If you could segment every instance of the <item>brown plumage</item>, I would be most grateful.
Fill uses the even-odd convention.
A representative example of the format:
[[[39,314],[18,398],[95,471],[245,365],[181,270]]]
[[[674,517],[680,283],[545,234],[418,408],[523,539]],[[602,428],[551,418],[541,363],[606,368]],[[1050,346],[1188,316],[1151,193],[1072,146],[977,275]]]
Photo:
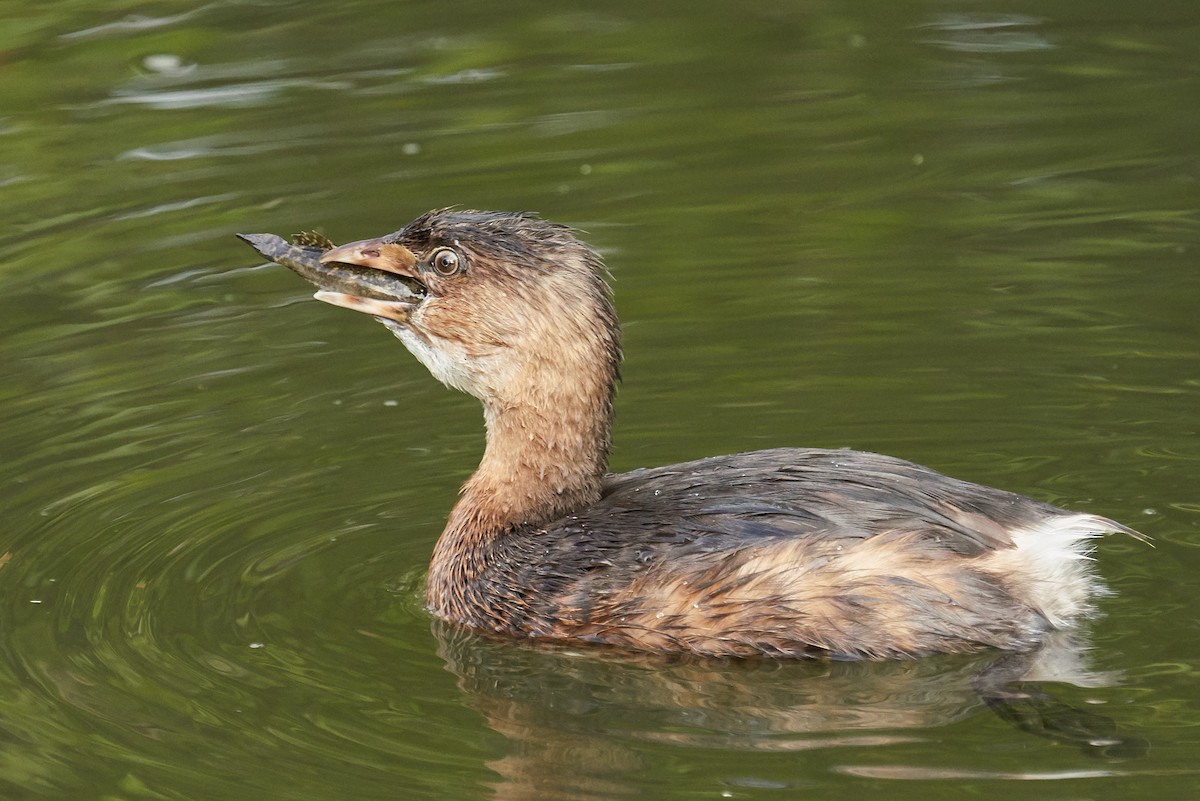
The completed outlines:
[[[600,258],[567,229],[524,213],[435,210],[393,234],[329,249],[309,235],[290,247],[262,234],[245,239],[321,287],[316,298],[376,316],[439,380],[482,400],[488,441],[480,466],[465,485],[433,554],[427,586],[427,605],[436,616],[474,628],[525,637],[594,641],[636,649],[721,655],[897,657],[995,647],[1025,649],[1089,612],[1089,600],[1103,589],[1087,565],[1088,540],[1108,531],[1135,532],[1106,518],[1069,512],[1020,495],[959,481],[900,459],[849,450],[779,449],[726,456],[606,476],[614,393],[621,353],[619,329]]]

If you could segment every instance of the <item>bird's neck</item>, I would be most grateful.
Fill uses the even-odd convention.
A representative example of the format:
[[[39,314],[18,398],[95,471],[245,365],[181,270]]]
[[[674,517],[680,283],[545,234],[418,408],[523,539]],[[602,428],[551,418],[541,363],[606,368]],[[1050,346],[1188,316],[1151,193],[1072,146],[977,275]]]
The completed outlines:
[[[492,550],[490,546],[518,527],[547,524],[597,500],[607,465],[611,429],[615,368],[577,381],[556,381],[544,376],[529,383],[540,389],[521,398],[483,404],[488,437],[485,452],[477,470],[465,484],[434,552],[426,590],[430,607],[448,617],[458,617],[448,607],[456,595],[482,572]]]
[[[486,408],[487,445],[479,467],[465,485],[462,496],[450,517],[453,524],[466,513],[471,519],[483,518],[500,527],[548,522],[597,499],[601,480],[606,470],[611,422],[611,409],[576,398],[547,398],[534,405],[500,409]]]

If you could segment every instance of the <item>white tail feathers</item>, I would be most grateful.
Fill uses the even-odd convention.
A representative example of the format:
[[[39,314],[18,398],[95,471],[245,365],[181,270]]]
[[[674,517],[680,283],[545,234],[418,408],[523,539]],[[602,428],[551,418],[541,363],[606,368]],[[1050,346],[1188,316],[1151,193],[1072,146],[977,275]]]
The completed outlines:
[[[1068,628],[1079,618],[1093,612],[1091,599],[1108,594],[1108,590],[1088,565],[1094,547],[1091,541],[1107,533],[1123,532],[1144,540],[1142,535],[1112,520],[1088,514],[1054,516],[1032,527],[1011,532],[1014,548],[997,552],[987,567],[1008,585],[1012,594],[1039,612],[1055,628]]]

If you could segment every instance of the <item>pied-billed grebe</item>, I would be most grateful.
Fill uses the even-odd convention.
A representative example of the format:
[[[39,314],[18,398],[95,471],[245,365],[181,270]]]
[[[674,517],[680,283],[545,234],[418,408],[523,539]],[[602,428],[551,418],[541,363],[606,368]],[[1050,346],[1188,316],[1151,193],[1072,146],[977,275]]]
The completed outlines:
[[[1033,648],[1048,630],[1066,627],[1090,610],[1090,599],[1103,589],[1088,565],[1089,540],[1107,532],[1136,532],[1107,518],[1067,511],[1017,494],[960,481],[900,459],[857,451],[785,448],[716,457],[616,475],[606,474],[621,345],[619,328],[600,257],[565,228],[526,213],[439,210],[427,213],[391,235],[336,247],[317,235],[305,235],[292,246],[269,234],[242,237],[262,253],[319,286],[316,299],[372,315],[390,329],[439,381],[477,397],[483,404],[488,440],[479,468],[465,484],[432,556],[425,597],[432,614],[469,627],[526,637],[600,642],[644,650],[728,656],[900,657],[998,647]]]

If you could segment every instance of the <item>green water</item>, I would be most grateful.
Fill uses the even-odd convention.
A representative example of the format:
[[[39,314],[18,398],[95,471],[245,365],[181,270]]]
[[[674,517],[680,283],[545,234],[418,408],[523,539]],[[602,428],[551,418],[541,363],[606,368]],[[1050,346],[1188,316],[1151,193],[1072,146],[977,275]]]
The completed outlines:
[[[0,797],[22,799],[692,799],[895,798],[1190,799],[1200,790],[1200,580],[1200,250],[1199,5],[1177,2],[832,2],[668,3],[108,2],[7,2],[0,23],[0,747]],[[654,663],[584,650],[536,651],[437,629],[420,607],[423,568],[450,504],[481,453],[482,426],[476,402],[443,389],[376,323],[320,303],[285,269],[261,265],[232,232],[320,229],[339,242],[388,232],[430,207],[534,209],[582,229],[609,260],[627,345],[612,467],[622,469],[775,445],[849,446],[892,453],[968,478],[1121,519],[1154,537],[1154,549],[1115,537],[1100,545],[1097,566],[1116,593],[1085,631],[1092,687],[1057,681],[1040,687],[1066,717],[1017,727],[986,706],[978,685],[1007,664],[996,654],[892,664]],[[1086,746],[1105,725],[1131,748]]]

